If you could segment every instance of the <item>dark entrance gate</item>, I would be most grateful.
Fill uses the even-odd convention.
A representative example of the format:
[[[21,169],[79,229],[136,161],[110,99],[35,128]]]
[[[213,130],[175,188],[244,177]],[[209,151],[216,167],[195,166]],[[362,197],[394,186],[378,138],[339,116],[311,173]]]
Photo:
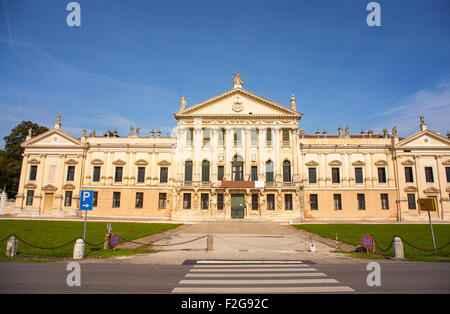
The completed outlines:
[[[231,218],[242,219],[244,218],[244,195],[242,194],[231,194]]]

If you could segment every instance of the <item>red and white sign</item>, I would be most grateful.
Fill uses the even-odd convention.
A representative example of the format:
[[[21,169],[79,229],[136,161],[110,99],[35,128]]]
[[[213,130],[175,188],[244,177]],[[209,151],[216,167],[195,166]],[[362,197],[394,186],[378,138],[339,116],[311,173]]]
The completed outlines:
[[[374,238],[372,236],[368,235],[364,235],[361,239],[361,244],[366,248],[371,248],[374,244]]]

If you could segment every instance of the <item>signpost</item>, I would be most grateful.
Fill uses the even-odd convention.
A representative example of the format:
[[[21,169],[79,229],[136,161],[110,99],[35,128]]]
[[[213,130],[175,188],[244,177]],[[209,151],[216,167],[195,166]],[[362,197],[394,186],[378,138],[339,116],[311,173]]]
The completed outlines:
[[[367,252],[369,252],[369,249],[373,247],[374,243],[374,240],[372,236],[368,235],[364,235],[361,239],[361,243],[363,247],[367,249]]]
[[[115,234],[111,236],[110,241],[110,242],[113,247],[115,252],[116,245],[117,246],[118,246],[120,242],[120,238],[118,234]]]
[[[84,234],[84,239],[86,242],[86,229],[87,215],[87,211],[93,209],[93,199],[94,191],[92,190],[81,190],[80,206],[80,210],[84,210],[85,211],[85,215]]]
[[[420,198],[422,199],[418,199],[420,211],[427,211],[428,213],[429,220],[432,237],[434,249],[436,252],[436,247],[434,234],[431,220],[430,211],[437,212],[437,208],[436,199],[432,198]]]

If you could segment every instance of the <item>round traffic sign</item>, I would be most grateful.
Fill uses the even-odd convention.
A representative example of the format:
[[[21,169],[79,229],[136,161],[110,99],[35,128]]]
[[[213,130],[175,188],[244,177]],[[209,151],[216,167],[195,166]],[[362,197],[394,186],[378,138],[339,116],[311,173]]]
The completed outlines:
[[[110,242],[113,247],[116,247],[120,242],[120,238],[118,234],[115,234],[111,236]]]
[[[363,246],[363,247],[367,248],[371,248],[373,246],[374,242],[374,240],[372,236],[368,235],[364,235],[361,239],[361,243]]]

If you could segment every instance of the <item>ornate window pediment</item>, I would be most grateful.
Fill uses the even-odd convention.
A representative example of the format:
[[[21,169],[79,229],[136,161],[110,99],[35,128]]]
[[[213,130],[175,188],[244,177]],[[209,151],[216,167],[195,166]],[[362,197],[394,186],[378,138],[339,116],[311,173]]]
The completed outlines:
[[[119,159],[117,160],[116,160],[111,164],[116,165],[122,166],[126,164],[126,162],[120,159]]]
[[[71,165],[75,165],[79,163],[77,161],[73,159],[68,159],[70,160],[66,160],[65,163],[66,164]]]
[[[409,160],[406,160],[400,163],[403,165],[410,166],[415,165],[415,162],[413,160],[407,159]]]
[[[424,192],[425,193],[440,193],[440,190],[434,187],[429,187],[425,189]]]
[[[37,187],[37,185],[33,183],[29,183],[24,186],[26,190],[27,189],[36,189]]]
[[[447,161],[442,162],[442,165],[449,166],[450,166],[450,159],[445,160]]]
[[[43,188],[42,186],[42,190],[47,191],[57,191],[57,187],[54,186],[50,184],[45,185]]]
[[[314,167],[319,166],[319,163],[313,160],[310,161],[304,164],[308,167]]]
[[[32,165],[36,165],[40,164],[40,160],[36,159],[37,158],[33,158],[29,160],[28,159],[27,163]]]
[[[75,186],[74,185],[69,183],[69,184],[62,185],[64,186],[62,188],[66,190],[71,190],[75,189]]]
[[[170,166],[171,164],[169,161],[165,160],[158,162],[157,165],[162,166]]]
[[[414,186],[408,186],[406,187],[405,187],[404,191],[407,192],[417,192],[417,188]]]
[[[99,159],[95,159],[91,161],[91,165],[102,165],[105,163],[101,160]]]
[[[334,160],[330,162],[327,164],[330,166],[342,166],[342,162],[338,160]]]
[[[148,165],[148,162],[146,160],[140,159],[136,161],[135,164],[136,165],[140,166],[144,166]]]
[[[388,165],[387,161],[383,160],[377,160],[379,161],[375,162],[375,165],[378,166],[386,166]]]
[[[359,160],[354,162],[351,164],[354,166],[363,166],[366,164],[362,161]]]

